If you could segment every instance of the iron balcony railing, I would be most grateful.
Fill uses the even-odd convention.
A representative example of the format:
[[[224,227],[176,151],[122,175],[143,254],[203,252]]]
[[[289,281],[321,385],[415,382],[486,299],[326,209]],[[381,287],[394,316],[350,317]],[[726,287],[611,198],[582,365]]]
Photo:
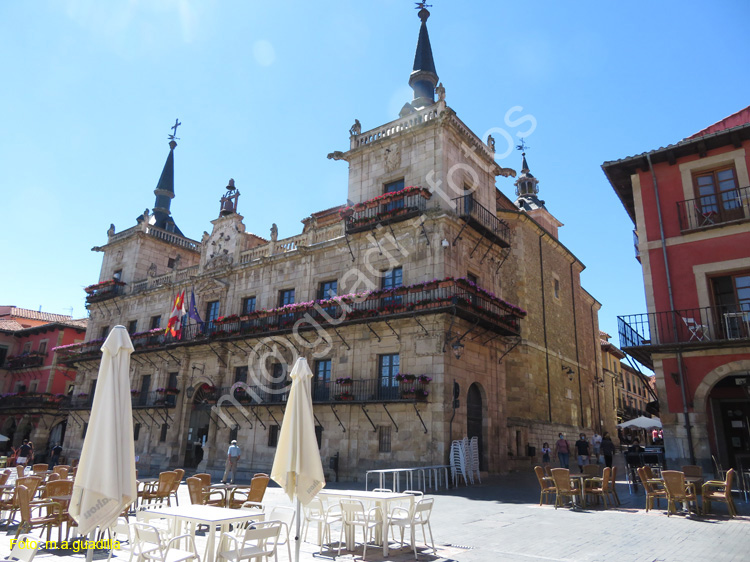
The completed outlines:
[[[59,408],[61,404],[66,397],[62,395],[51,394],[47,393],[24,392],[0,395],[0,409],[31,408]]]
[[[45,360],[47,356],[47,352],[31,352],[17,356],[8,358],[3,368],[9,370],[18,370],[43,366]]]
[[[750,309],[741,309],[736,306],[714,306],[663,312],[647,313],[618,317],[618,329],[621,348],[632,355],[636,352],[641,356],[636,359],[651,367],[650,353],[649,349],[658,346],[688,345],[698,347],[711,347],[715,345],[731,343],[735,340],[745,340],[750,338]],[[644,363],[644,357],[648,362]]]
[[[442,312],[451,312],[484,328],[502,335],[520,336],[520,320],[526,313],[511,305],[482,295],[478,289],[456,280],[430,282],[420,289],[396,288],[386,294],[371,295],[360,302],[350,302],[344,305],[310,306],[287,312],[282,310],[257,311],[248,316],[238,317],[230,321],[216,321],[186,326],[177,337],[160,331],[134,335],[132,340],[136,353],[144,351],[170,348],[176,345],[216,341],[242,339],[292,332],[296,324],[299,330],[315,329],[315,323],[324,328],[334,322],[335,327],[384,319],[412,317],[416,314],[432,314]],[[56,350],[61,362],[73,362],[99,359],[102,340],[93,340],[74,348],[64,348]]]
[[[497,244],[503,247],[510,247],[510,227],[506,222],[500,219],[491,211],[475,201],[473,195],[469,194],[453,199],[455,206],[457,215],[463,219],[474,228]]]
[[[324,381],[312,381],[311,388],[313,403],[413,402],[419,400],[427,400],[431,391],[429,382],[420,382],[418,378],[411,381],[399,381],[394,378],[384,379],[349,380],[340,382],[336,380]],[[267,384],[261,383],[244,386],[217,388],[199,397],[199,402],[221,407],[241,405],[246,406],[286,403],[290,386],[289,381],[275,382],[269,380]]]
[[[131,406],[134,408],[155,408],[174,407],[177,403],[178,395],[154,391],[144,392],[131,393]],[[60,403],[61,408],[74,409],[86,409],[91,407],[93,402],[93,395],[88,394],[84,395],[70,396],[64,398]]]
[[[750,187],[744,187],[714,194],[705,195],[698,198],[680,201],[677,204],[681,232],[704,228],[731,222],[744,220],[750,217]]]
[[[86,303],[90,304],[110,299],[124,294],[126,284],[123,281],[113,280],[105,284],[100,287],[96,287],[87,289]]]
[[[346,233],[353,233],[373,229],[379,224],[385,225],[409,219],[423,213],[427,208],[427,199],[425,195],[429,193],[423,190],[392,196],[386,201],[380,202],[379,198],[367,201],[354,207],[353,211],[345,217]],[[355,210],[359,207],[365,207],[359,210]]]

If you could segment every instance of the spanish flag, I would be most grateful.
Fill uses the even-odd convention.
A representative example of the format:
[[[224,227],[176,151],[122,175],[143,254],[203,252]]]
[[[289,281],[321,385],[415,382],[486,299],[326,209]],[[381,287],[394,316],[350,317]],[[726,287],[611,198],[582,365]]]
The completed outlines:
[[[186,312],[185,301],[185,290],[177,294],[173,306],[167,326],[165,334],[169,333],[177,339],[181,339],[182,327],[182,318]]]

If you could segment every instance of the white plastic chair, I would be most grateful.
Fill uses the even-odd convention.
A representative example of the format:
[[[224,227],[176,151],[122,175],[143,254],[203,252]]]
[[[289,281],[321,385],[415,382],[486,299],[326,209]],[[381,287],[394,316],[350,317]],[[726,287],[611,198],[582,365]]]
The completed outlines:
[[[172,522],[164,516],[144,509],[136,512],[136,522],[145,523],[156,528],[159,532],[162,539],[166,541],[173,535],[173,529]]]
[[[475,474],[478,481],[481,485],[480,463],[479,458],[478,437],[475,436],[470,439],[470,450],[472,461],[472,472]]]
[[[693,318],[681,317],[691,335],[689,342],[695,339],[699,341],[709,341],[707,334],[709,327],[698,322]]]
[[[286,539],[278,544],[282,544],[286,543],[288,549],[289,559],[291,562],[290,530],[294,524],[296,513],[294,509],[290,507],[279,506],[272,509],[268,516],[270,520],[280,521],[282,523],[282,527],[286,535]]]
[[[267,561],[272,554],[277,562],[278,562],[277,548],[279,536],[283,523],[279,521],[269,521],[265,522],[254,523],[252,527],[240,530],[236,535],[227,532],[223,532],[219,543],[222,547],[227,544],[226,549],[220,549],[217,556],[219,561],[226,560],[237,562],[246,559],[260,560],[263,556]]]
[[[400,542],[402,548],[405,529],[409,528],[410,532],[412,549],[415,555],[415,559],[419,559],[416,548],[416,534],[415,530],[418,525],[422,527],[423,538],[425,545],[429,546],[426,540],[425,527],[426,525],[430,535],[433,553],[436,553],[430,522],[430,517],[434,502],[433,498],[421,499],[413,506],[412,510],[407,510],[401,507],[395,507],[392,511],[388,521],[388,525],[399,527],[400,531]]]
[[[382,512],[380,507],[373,507],[366,511],[362,502],[357,500],[342,499],[340,502],[342,514],[342,525],[339,538],[339,542],[338,557],[341,553],[342,539],[345,530],[348,537],[351,532],[352,543],[356,541],[356,527],[361,527],[363,531],[363,560],[365,560],[366,554],[367,542],[372,539],[373,532],[382,526]]]
[[[131,562],[135,553],[134,548],[134,542],[131,535],[131,527],[126,517],[119,517],[118,518],[113,526],[109,528],[110,539],[117,540],[120,544],[120,548],[119,552],[122,552],[122,543],[127,543],[129,552],[130,552],[129,562]],[[110,547],[107,561],[111,560],[113,554],[115,549]]]
[[[162,562],[183,562],[189,560],[196,560],[200,562],[200,558],[197,552],[193,536],[189,534],[182,535],[166,540],[162,537],[159,530],[152,525],[137,522],[132,525],[135,543],[138,553],[139,560]],[[176,546],[183,539],[187,541],[189,549],[181,549]]]
[[[6,560],[25,562],[31,562],[34,558],[41,545],[44,543],[40,538],[30,534],[23,534],[18,537],[18,542],[14,543],[13,549]],[[35,545],[33,548],[31,544]],[[21,546],[23,543],[24,547]]]
[[[311,524],[316,522],[318,529],[318,542],[320,546],[319,554],[322,554],[324,544],[327,536],[329,544],[331,541],[331,524],[341,521],[342,517],[340,509],[340,505],[336,504],[330,506],[326,509],[319,498],[314,498],[303,509],[303,514],[304,518],[303,525],[303,540],[307,541],[307,533]]]

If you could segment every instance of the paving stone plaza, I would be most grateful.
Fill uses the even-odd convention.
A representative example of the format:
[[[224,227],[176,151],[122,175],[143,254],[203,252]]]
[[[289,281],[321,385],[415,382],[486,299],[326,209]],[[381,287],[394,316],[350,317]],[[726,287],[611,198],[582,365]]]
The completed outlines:
[[[436,493],[431,520],[437,554],[423,547],[419,549],[419,560],[430,562],[539,561],[589,562],[611,560],[635,562],[745,561],[750,547],[750,505],[735,493],[735,503],[740,516],[730,520],[724,505],[714,504],[711,517],[676,515],[667,518],[665,500],[661,501],[661,508],[645,513],[643,491],[631,495],[624,480],[617,483],[622,506],[605,510],[600,507],[584,510],[556,509],[551,505],[538,506],[538,486],[533,472],[484,479],[483,484]],[[366,559],[372,562],[413,560],[413,553],[408,546],[399,551],[397,542],[391,542],[391,552],[385,559],[380,549],[372,545],[368,549]],[[321,556],[315,541],[316,529],[312,527],[302,547],[301,560],[332,560],[338,551],[324,548]],[[276,486],[267,488],[264,503],[269,507],[291,504],[282,490]],[[84,553],[62,555],[41,550],[35,560],[46,562],[84,559]],[[10,552],[10,539],[15,535],[15,525],[0,534],[0,555],[5,556]],[[359,530],[357,549],[349,554],[344,549],[337,560],[362,559],[361,535]],[[364,488],[362,483],[329,483],[328,488]],[[206,541],[205,533],[198,532],[197,550],[202,556]],[[190,504],[185,484],[180,487],[180,505]],[[114,554],[114,559],[127,560],[131,554],[125,549]],[[288,558],[286,546],[279,547],[279,561],[286,562]],[[107,551],[96,551],[94,560],[106,560]],[[337,548],[338,527],[334,525],[333,540]]]

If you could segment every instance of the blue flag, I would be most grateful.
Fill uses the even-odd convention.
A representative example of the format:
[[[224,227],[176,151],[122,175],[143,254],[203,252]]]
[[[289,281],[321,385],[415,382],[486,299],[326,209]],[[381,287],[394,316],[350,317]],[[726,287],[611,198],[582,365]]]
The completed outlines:
[[[191,290],[191,296],[190,305],[188,311],[188,316],[202,326],[203,322],[197,310],[194,292],[195,291]]]

